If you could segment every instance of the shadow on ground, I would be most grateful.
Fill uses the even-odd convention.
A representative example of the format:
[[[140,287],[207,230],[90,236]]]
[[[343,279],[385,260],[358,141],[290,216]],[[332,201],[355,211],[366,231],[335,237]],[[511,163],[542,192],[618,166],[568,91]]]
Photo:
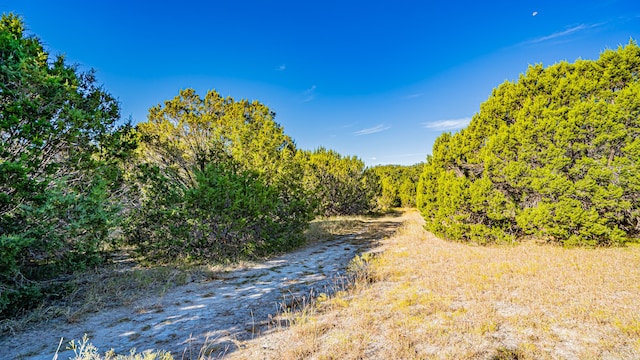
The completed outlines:
[[[357,255],[375,248],[383,238],[393,235],[401,223],[400,212],[385,216],[356,222],[352,232],[343,230],[342,235],[332,240],[316,242],[290,253],[261,262],[242,269],[217,273],[205,279],[174,288],[159,296],[139,300],[128,306],[122,306],[91,314],[75,323],[69,323],[61,319],[0,339],[0,347],[7,358],[26,359],[51,359],[61,339],[81,339],[85,333],[101,353],[113,348],[118,354],[128,354],[134,347],[139,353],[148,349],[169,350],[176,359],[195,359],[202,356],[218,358],[237,350],[238,341],[255,338],[286,324],[273,321],[277,314],[306,305],[320,293],[330,294],[349,285],[346,270],[350,261]],[[74,356],[72,351],[60,351],[59,358]]]

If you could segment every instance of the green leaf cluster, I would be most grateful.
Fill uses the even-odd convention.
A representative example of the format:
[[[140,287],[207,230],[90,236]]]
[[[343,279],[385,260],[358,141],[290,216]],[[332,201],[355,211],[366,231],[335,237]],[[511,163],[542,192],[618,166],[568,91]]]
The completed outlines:
[[[140,254],[149,259],[162,260],[174,260],[178,259],[228,261],[285,250],[301,243],[304,231],[312,215],[311,203],[302,185],[303,172],[295,157],[297,150],[292,140],[274,120],[275,114],[261,103],[222,97],[214,89],[201,98],[193,89],[186,89],[174,98],[150,109],[147,122],[139,124],[136,129],[142,143],[139,154],[138,205],[134,207],[126,227],[126,242],[136,246]]]
[[[38,38],[25,35],[23,21],[12,13],[0,18],[0,318],[28,307],[50,291],[41,282],[59,274],[84,268],[102,261],[101,250],[110,240],[119,217],[120,203],[116,194],[123,184],[120,160],[127,156],[127,147],[122,147],[121,135],[127,130],[115,128],[115,123],[119,116],[118,104],[114,98],[96,85],[93,72],[81,73],[74,67],[66,64],[62,56],[51,59]]]
[[[299,150],[296,157],[303,170],[303,187],[315,206],[315,213],[322,216],[349,215],[364,214],[375,210],[375,197],[378,191],[378,179],[370,170],[366,168],[364,162],[355,156],[344,156],[334,151],[321,147],[312,151]]]
[[[376,200],[378,208],[384,211],[396,207],[416,207],[416,193],[418,181],[423,170],[424,163],[420,163],[411,166],[391,165],[379,165],[372,168],[372,171],[377,175],[380,180],[380,186],[381,188]]]
[[[428,229],[444,237],[481,243],[510,241],[525,237],[534,237],[564,244],[597,245],[622,244],[640,233],[640,70],[640,47],[632,40],[628,45],[603,52],[596,61],[580,60],[573,63],[562,62],[546,68],[541,65],[532,66],[514,82],[505,82],[495,90],[473,118],[468,127],[453,135],[446,133],[437,139],[420,179],[417,200]]]

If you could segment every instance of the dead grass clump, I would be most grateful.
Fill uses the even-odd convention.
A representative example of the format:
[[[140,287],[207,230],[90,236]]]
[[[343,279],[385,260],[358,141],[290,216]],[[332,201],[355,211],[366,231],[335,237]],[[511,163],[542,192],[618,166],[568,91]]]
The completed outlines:
[[[498,349],[497,349],[495,353],[496,354],[491,357],[491,360],[521,360],[525,358],[525,356],[521,355],[520,351],[517,349],[510,349],[502,347]]]
[[[351,289],[317,303],[311,311],[306,311],[307,321],[294,321],[291,327],[245,344],[246,350],[231,354],[231,358],[310,359],[426,359],[430,358],[481,359],[640,359],[640,265],[640,247],[621,248],[573,249],[530,243],[520,245],[483,247],[444,241],[424,231],[419,213],[405,213],[404,224],[396,234],[383,242],[385,253],[367,260],[367,276]]]
[[[309,227],[305,233],[305,238],[307,243],[311,243],[331,240],[341,236],[346,236],[359,233],[367,226],[367,221],[361,217],[333,217],[329,218],[324,218],[315,220],[310,223]]]
[[[363,216],[340,216],[321,218],[315,220],[310,223],[309,227],[305,233],[305,237],[308,243],[332,240],[338,237],[351,236],[355,236],[362,237],[362,241],[368,241],[375,237],[379,240],[395,232],[398,223],[402,221],[402,212],[398,211],[393,211],[381,217]]]

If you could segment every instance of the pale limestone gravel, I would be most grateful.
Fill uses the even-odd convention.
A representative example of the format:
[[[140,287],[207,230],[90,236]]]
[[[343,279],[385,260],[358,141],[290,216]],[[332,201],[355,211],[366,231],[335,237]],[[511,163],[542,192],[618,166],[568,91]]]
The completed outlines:
[[[149,349],[169,350],[176,359],[195,358],[206,340],[209,349],[216,349],[210,356],[217,357],[232,353],[236,348],[234,340],[246,340],[267,332],[273,325],[272,317],[282,311],[284,303],[307,302],[311,294],[330,293],[345,280],[344,276],[349,261],[371,244],[354,235],[330,241],[313,244],[291,253],[239,270],[224,273],[214,279],[190,283],[170,290],[163,297],[145,299],[130,306],[114,308],[89,316],[76,323],[68,323],[61,319],[47,323],[36,328],[0,338],[0,359],[49,360],[53,358],[61,338],[65,338],[58,359],[67,359],[73,356],[73,352],[65,350],[67,342],[72,339],[80,340],[85,333],[102,354],[112,348],[119,354],[128,354],[133,347],[139,352]]]

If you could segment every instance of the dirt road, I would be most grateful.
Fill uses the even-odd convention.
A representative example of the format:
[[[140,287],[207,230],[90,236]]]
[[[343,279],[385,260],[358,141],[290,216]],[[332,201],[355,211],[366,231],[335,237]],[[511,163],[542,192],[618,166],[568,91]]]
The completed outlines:
[[[149,349],[161,349],[170,351],[175,359],[196,358],[206,341],[208,354],[214,358],[233,352],[236,348],[234,340],[246,340],[269,331],[273,324],[272,318],[286,306],[308,301],[309,297],[322,293],[330,293],[343,283],[349,261],[358,254],[374,247],[378,241],[392,233],[399,224],[398,218],[385,218],[368,221],[360,232],[330,241],[315,243],[288,254],[238,270],[221,273],[207,280],[194,282],[170,290],[160,298],[149,298],[138,301],[130,306],[113,308],[86,317],[75,323],[58,320],[0,339],[0,359],[16,359],[51,360],[62,337],[64,341],[57,359],[67,359],[74,354],[64,346],[71,339],[81,339],[85,333],[102,354],[112,348],[119,354],[127,354],[133,347],[139,352]]]

